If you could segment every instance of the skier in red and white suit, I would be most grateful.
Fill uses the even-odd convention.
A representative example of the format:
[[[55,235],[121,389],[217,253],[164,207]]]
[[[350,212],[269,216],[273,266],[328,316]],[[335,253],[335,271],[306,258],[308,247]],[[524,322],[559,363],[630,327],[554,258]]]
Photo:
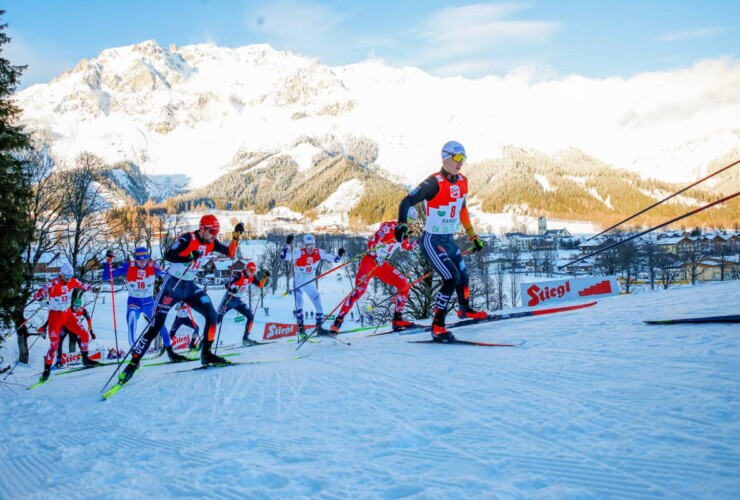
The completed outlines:
[[[287,238],[286,242],[281,251],[280,256],[281,260],[290,260],[294,265],[294,293],[296,304],[296,316],[300,337],[306,336],[304,323],[303,308],[303,292],[307,294],[313,303],[316,313],[317,334],[327,334],[330,332],[321,327],[323,320],[323,310],[319,293],[314,282],[310,282],[316,277],[316,269],[322,260],[338,263],[345,252],[344,248],[339,249],[336,256],[316,247],[314,235],[308,234],[304,236],[304,248],[292,248],[294,237],[291,233]]]
[[[396,241],[394,234],[398,221],[389,221],[381,224],[378,230],[368,242],[368,252],[361,260],[355,280],[355,289],[343,304],[331,328],[332,333],[338,334],[344,319],[355,303],[363,296],[372,277],[376,277],[397,290],[394,300],[395,304],[395,310],[392,322],[393,330],[400,330],[414,325],[414,323],[404,320],[402,314],[408,299],[409,287],[407,280],[399,270],[390,264],[388,260],[394,252],[400,248],[406,251],[411,251],[418,248],[418,244],[406,238],[400,243]],[[418,217],[415,207],[410,207],[407,216],[407,221],[414,222]]]
[[[95,366],[101,364],[96,361],[89,359],[88,354],[89,332],[79,325],[77,316],[71,311],[73,289],[80,289],[84,291],[92,291],[96,293],[100,291],[99,287],[85,284],[74,278],[74,272],[72,266],[68,264],[63,264],[60,270],[59,276],[46,283],[33,296],[34,300],[41,301],[48,298],[49,315],[48,320],[48,333],[50,341],[50,347],[44,359],[44,370],[40,379],[44,381],[49,378],[51,367],[56,356],[61,329],[65,328],[79,337],[81,345],[81,353],[84,366]]]

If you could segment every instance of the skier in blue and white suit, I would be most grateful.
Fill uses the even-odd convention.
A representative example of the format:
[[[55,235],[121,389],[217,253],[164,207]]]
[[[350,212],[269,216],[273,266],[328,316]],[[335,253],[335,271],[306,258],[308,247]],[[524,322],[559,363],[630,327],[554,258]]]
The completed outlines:
[[[164,276],[165,274],[158,264],[150,260],[147,249],[143,247],[138,247],[135,252],[135,260],[124,262],[112,271],[113,278],[124,276],[126,280],[126,286],[129,293],[126,318],[128,327],[128,335],[130,346],[134,345],[137,339],[136,331],[139,317],[142,313],[148,322],[152,320],[154,303],[153,295],[156,276]],[[183,361],[187,358],[174,352],[167,329],[163,325],[159,332],[168,355],[171,361]],[[110,250],[106,253],[107,261],[104,268],[102,277],[104,281],[110,280],[111,274],[110,266],[114,255]]]

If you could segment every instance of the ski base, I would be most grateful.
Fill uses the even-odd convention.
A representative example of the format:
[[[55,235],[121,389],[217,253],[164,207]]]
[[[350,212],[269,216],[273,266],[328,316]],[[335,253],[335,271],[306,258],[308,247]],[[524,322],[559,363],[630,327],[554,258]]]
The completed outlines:
[[[114,386],[103,394],[102,397],[103,400],[107,400],[115,394],[122,388],[124,384],[118,383],[117,382]]]
[[[715,323],[740,323],[740,315],[730,315],[726,316],[721,316],[697,318],[668,319],[666,320],[650,320],[644,321],[644,323],[653,325],[658,324],[692,324]]]
[[[301,355],[281,358],[265,359],[263,360],[241,361],[223,363],[207,364],[199,367],[183,370],[179,370],[172,372],[167,373],[180,373],[201,370],[205,370],[213,368],[220,368],[241,365],[250,365],[272,363],[279,362],[302,359],[311,355],[307,354],[305,355]]]
[[[46,379],[48,380],[39,381],[34,384],[27,387],[27,390],[31,390],[40,386],[48,382],[50,380]]]
[[[510,343],[493,343],[474,341],[455,339],[448,341],[438,341],[430,339],[429,340],[407,341],[409,343],[434,344],[453,344],[468,345],[488,347],[515,347],[519,346],[523,344],[523,342],[517,343],[516,344]]]

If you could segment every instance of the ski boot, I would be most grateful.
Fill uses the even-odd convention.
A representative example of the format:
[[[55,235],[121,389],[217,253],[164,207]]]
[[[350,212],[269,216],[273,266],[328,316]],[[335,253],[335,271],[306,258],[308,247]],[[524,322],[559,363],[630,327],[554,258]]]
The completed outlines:
[[[303,324],[299,324],[298,327],[298,342],[303,342],[307,340],[308,336],[306,332],[305,328]]]
[[[455,339],[454,335],[446,328],[445,321],[446,311],[435,308],[432,325],[432,333],[431,331],[432,339],[436,342],[450,342]]]
[[[251,339],[250,340],[248,336],[244,336],[242,340],[242,346],[245,347],[253,346],[255,345],[259,345],[259,342],[257,342]]]
[[[477,311],[472,308],[468,305],[465,305],[461,303],[457,313],[458,318],[463,319],[467,319],[478,320],[487,319],[488,315],[485,311]]]
[[[338,315],[330,328],[331,334],[335,336],[339,334],[343,321],[343,317],[339,315]]]
[[[82,362],[84,367],[90,367],[103,366],[103,364],[95,360],[90,359],[87,351],[83,351],[81,352]]]
[[[212,341],[203,340],[202,344],[201,359],[201,364],[205,366],[206,365],[211,365],[228,364],[229,362],[225,359],[211,352]]]
[[[193,351],[197,351],[199,348],[200,347],[199,344],[196,344],[196,339],[197,338],[193,337],[190,342],[189,345],[189,350]]]
[[[39,380],[40,382],[44,382],[48,380],[50,376],[51,366],[50,364],[44,364],[44,369]]]
[[[408,321],[403,319],[401,312],[395,312],[392,321],[392,331],[398,331],[409,328],[415,326],[415,323]]]
[[[189,361],[189,358],[186,357],[175,352],[172,346],[166,348],[166,351],[169,358],[171,362],[176,363],[185,361]]]
[[[62,369],[64,365],[63,365],[61,361],[57,361],[54,365],[54,369]]]
[[[122,385],[128,382],[132,377],[135,371],[138,369],[141,357],[137,354],[133,352],[131,359],[122,372],[118,375],[118,384]]]

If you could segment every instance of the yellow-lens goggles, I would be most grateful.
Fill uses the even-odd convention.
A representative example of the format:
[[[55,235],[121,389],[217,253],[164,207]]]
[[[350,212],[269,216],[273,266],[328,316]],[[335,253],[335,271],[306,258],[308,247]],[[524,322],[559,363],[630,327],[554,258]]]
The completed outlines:
[[[450,156],[455,162],[459,163],[463,163],[466,159],[466,155],[462,154],[455,154],[445,151],[446,154],[450,155]]]

